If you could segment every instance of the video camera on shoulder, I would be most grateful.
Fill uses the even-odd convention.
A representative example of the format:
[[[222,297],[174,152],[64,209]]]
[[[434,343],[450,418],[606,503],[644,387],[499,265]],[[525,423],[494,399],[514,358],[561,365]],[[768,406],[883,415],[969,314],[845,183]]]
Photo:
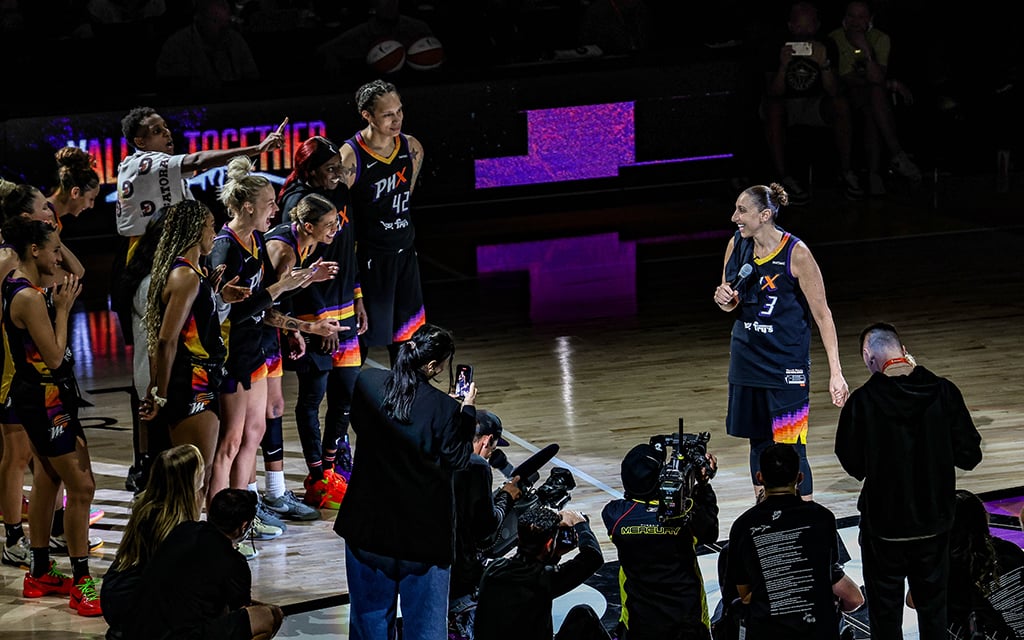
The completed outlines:
[[[659,478],[658,503],[658,520],[662,522],[672,519],[678,519],[684,522],[689,521],[693,490],[698,482],[706,482],[716,474],[707,457],[707,444],[712,436],[708,431],[696,434],[684,433],[684,420],[680,417],[678,434],[652,436],[649,444],[665,456]]]

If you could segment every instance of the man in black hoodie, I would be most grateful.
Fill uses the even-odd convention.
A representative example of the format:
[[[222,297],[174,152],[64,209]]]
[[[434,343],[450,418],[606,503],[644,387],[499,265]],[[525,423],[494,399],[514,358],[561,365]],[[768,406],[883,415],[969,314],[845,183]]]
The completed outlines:
[[[955,501],[955,467],[970,471],[981,461],[980,437],[958,388],[951,382],[916,364],[905,348],[894,326],[877,322],[861,331],[860,342],[864,361],[872,375],[865,384],[853,392],[841,412],[834,451],[847,474],[864,481],[859,500],[863,570],[872,640],[901,639],[905,580],[909,581],[918,614],[919,633],[922,640],[945,638],[949,532],[952,525]]]

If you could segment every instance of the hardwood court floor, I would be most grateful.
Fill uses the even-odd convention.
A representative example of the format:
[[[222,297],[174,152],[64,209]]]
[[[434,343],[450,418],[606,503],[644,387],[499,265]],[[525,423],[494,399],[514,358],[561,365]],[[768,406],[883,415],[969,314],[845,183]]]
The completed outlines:
[[[446,222],[430,211],[418,226],[428,319],[455,331],[458,361],[475,365],[480,406],[495,411],[504,421],[508,456],[515,464],[552,442],[561,446],[556,459],[541,471],[544,479],[553,464],[570,468],[577,483],[568,506],[590,513],[609,562],[617,558],[598,521],[602,505],[620,493],[619,462],[629,448],[658,434],[674,433],[682,416],[688,432],[708,431],[721,468],[714,482],[721,509],[721,538],[725,538],[734,519],[752,503],[745,442],[724,434],[730,319],[710,301],[719,277],[736,192],[725,190],[694,197],[671,197],[630,207],[591,207],[583,211],[539,210],[481,219],[469,214]],[[1024,437],[1024,341],[1019,328],[1024,317],[1024,278],[1018,256],[1024,229],[1019,220],[1020,176],[1016,190],[994,193],[991,178],[948,180],[939,187],[852,204],[822,189],[810,206],[786,212],[783,225],[807,242],[822,268],[839,335],[843,370],[852,389],[867,379],[855,338],[865,324],[882,319],[896,323],[917,361],[959,384],[983,437],[985,458],[975,471],[959,474],[959,485],[980,493],[1022,485],[1020,443]],[[555,304],[561,320],[530,321],[530,281],[522,273],[476,277],[475,245],[611,231],[636,244],[636,303],[626,311],[611,305],[598,317],[572,319],[588,306],[568,296]],[[79,382],[92,406],[84,411],[98,489],[94,503],[108,514],[91,531],[106,541],[90,561],[100,576],[112,560],[126,520],[130,495],[122,485],[131,454],[128,396],[116,389],[130,384],[130,353],[122,344],[116,321],[103,311],[83,311],[74,318]],[[324,511],[322,521],[292,524],[280,540],[257,543],[261,555],[251,563],[256,599],[320,610],[346,592],[343,546],[331,529],[335,512]],[[827,401],[825,354],[814,334],[809,453],[814,472],[815,498],[841,517],[855,515],[858,483],[844,474],[831,453],[838,410]],[[62,598],[21,599],[22,571],[0,566],[0,636],[7,638],[103,637],[105,623],[75,616]],[[287,485],[299,491],[305,473],[291,415],[285,416]],[[317,622],[344,638],[344,624],[325,612]],[[294,379],[285,375],[285,397],[295,396]],[[371,361],[386,362],[386,354],[371,352]]]

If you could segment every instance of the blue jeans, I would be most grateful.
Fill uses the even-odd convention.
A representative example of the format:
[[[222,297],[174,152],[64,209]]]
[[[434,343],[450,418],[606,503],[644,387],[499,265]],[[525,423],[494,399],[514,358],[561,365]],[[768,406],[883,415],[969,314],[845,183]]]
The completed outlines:
[[[398,597],[401,596],[402,612],[402,640],[437,640],[447,638],[448,595],[450,568],[396,559],[356,549],[346,543],[346,571],[350,597],[349,640],[394,640],[396,636],[396,617]]]

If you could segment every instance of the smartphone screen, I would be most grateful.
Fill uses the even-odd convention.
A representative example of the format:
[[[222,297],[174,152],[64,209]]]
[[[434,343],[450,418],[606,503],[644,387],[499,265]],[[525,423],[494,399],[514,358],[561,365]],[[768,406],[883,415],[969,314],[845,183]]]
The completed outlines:
[[[457,364],[455,372],[455,395],[460,398],[464,398],[468,392],[470,384],[473,379],[473,366],[466,364]]]

